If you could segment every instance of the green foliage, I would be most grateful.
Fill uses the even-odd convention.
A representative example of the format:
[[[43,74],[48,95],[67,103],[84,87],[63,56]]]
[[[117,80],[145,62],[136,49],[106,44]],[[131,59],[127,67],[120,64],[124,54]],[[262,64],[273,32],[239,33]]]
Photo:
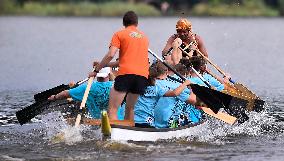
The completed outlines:
[[[113,16],[122,15],[128,10],[132,10],[136,12],[139,16],[158,16],[160,15],[160,11],[156,10],[154,7],[147,5],[143,3],[133,4],[135,3],[129,3],[113,2],[108,2],[110,3],[105,3],[101,4],[101,15],[108,16]]]
[[[17,14],[25,15],[48,16],[120,16],[124,14],[128,10],[132,10],[136,12],[140,16],[159,16],[161,12],[153,7],[143,3],[134,4],[130,3],[117,2],[97,3],[84,2],[76,3],[47,3],[31,2],[27,2],[21,7],[10,9],[9,8],[10,12],[6,12],[4,13]]]
[[[147,4],[148,0],[76,0],[0,0],[0,14],[13,15],[57,16],[121,16],[128,10],[133,10],[138,13],[139,16],[160,16],[161,12],[159,9],[159,5],[163,2],[167,1],[170,5],[170,7],[165,15],[171,15],[185,13],[185,15],[206,16],[277,16],[281,15],[284,16],[284,0],[162,0],[150,1],[150,4]]]
[[[279,9],[280,15],[284,16],[284,0],[278,0],[279,5]]]
[[[278,16],[279,12],[278,11],[268,7],[264,5],[263,1],[255,0],[247,0],[242,3],[243,4],[238,3],[234,4],[235,3],[229,4],[224,4],[226,3],[219,4],[215,3],[211,4],[201,3],[195,6],[191,12],[194,15],[211,16]]]
[[[16,10],[15,2],[12,0],[0,0],[0,14],[6,13],[10,14],[8,13],[12,13],[11,12]]]

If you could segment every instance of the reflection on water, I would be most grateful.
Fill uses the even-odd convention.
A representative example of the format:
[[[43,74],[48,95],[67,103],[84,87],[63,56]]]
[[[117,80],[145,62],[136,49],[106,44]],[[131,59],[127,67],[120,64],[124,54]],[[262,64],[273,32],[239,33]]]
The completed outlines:
[[[37,160],[59,159],[82,160],[265,160],[282,160],[284,140],[283,133],[284,87],[282,83],[283,77],[280,73],[284,72],[283,59],[283,32],[284,22],[280,19],[198,18],[192,18],[194,30],[201,35],[206,43],[210,58],[223,69],[230,72],[234,79],[246,85],[267,102],[266,110],[260,113],[251,112],[249,121],[241,125],[230,126],[212,118],[202,125],[194,128],[185,138],[152,142],[119,142],[101,141],[100,131],[97,127],[81,126],[77,130],[66,123],[61,112],[62,108],[53,108],[52,112],[47,112],[33,119],[31,123],[20,126],[17,122],[15,115],[16,111],[33,103],[33,95],[38,92],[73,80],[78,81],[85,77],[91,67],[92,59],[101,59],[106,52],[109,41],[113,32],[121,27],[121,20],[117,18],[49,18],[25,17],[0,17],[0,110],[0,160],[32,159]],[[160,52],[169,35],[174,32],[176,17],[169,18],[141,18],[140,28],[148,34],[151,42],[150,46],[153,51]],[[62,138],[56,137],[58,133],[64,134]]]

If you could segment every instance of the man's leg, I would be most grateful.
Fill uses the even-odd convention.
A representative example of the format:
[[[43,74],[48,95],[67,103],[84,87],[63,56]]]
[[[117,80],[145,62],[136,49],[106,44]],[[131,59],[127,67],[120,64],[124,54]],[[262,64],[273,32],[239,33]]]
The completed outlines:
[[[139,96],[139,94],[128,93],[126,99],[125,117],[123,118],[126,120],[134,120],[134,107],[136,103]]]
[[[126,94],[126,92],[121,92],[114,89],[114,87],[112,87],[110,92],[109,101],[109,110],[108,108],[109,118],[111,120],[118,120],[117,114],[118,108],[121,104]]]

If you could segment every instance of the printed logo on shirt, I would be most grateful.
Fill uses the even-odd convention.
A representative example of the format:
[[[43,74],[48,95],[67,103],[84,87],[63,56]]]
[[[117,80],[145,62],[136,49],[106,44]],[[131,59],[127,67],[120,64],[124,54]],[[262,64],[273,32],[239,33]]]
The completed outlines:
[[[153,126],[154,120],[152,117],[148,117],[147,116],[146,121],[149,125]]]
[[[136,32],[135,33],[134,31],[130,33],[129,36],[135,38],[142,38],[143,37],[142,34],[140,34]]]

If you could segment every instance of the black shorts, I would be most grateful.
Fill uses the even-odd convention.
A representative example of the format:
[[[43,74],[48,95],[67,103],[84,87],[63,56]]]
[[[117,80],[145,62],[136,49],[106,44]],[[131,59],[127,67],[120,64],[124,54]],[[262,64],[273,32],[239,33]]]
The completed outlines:
[[[124,75],[120,75],[115,78],[114,87],[114,89],[121,92],[125,92],[127,93],[129,92],[135,94],[143,94],[145,91],[146,86],[148,85],[148,81],[146,77],[141,76],[132,74],[128,74]]]

